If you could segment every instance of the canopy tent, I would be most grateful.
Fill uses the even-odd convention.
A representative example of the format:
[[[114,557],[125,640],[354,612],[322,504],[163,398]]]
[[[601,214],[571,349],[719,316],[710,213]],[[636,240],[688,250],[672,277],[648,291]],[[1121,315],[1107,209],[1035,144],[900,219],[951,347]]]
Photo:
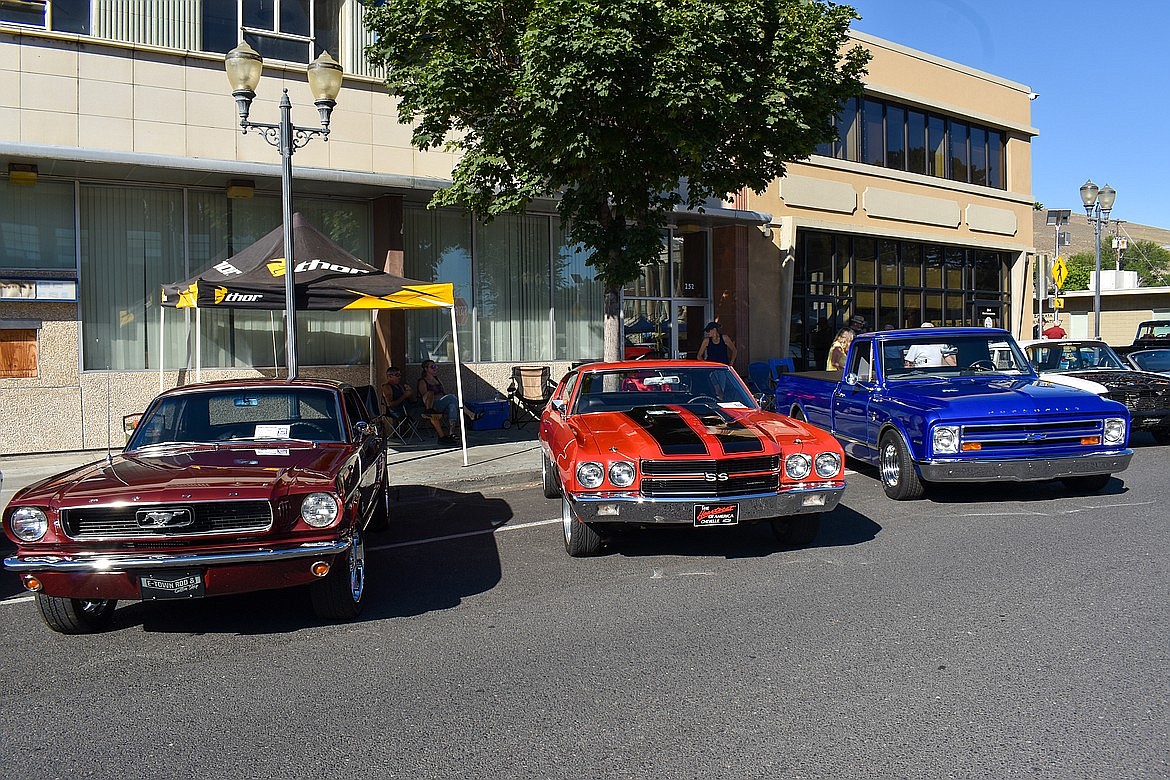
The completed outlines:
[[[456,381],[464,465],[467,465],[466,432],[453,284],[423,282],[391,275],[355,257],[314,228],[301,213],[292,216],[295,309],[324,311],[447,308],[451,315],[451,329],[454,345]],[[201,357],[198,321],[200,308],[223,308],[282,311],[285,307],[285,252],[282,226],[278,227],[248,247],[204,272],[182,282],[163,286],[160,311],[160,343],[165,344],[163,333],[165,308],[194,308],[196,313],[196,361],[198,370]],[[160,356],[160,391],[163,386],[163,361]]]

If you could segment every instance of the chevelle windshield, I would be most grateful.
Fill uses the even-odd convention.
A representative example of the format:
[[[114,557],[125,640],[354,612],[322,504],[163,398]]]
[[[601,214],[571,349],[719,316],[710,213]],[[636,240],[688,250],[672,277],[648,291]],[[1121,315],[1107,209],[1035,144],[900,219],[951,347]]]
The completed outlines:
[[[1098,342],[1059,342],[1048,345],[1043,343],[1030,345],[1026,348],[1030,360],[1040,371],[1073,371],[1102,369],[1121,370],[1126,368],[1113,350],[1105,344]]]
[[[129,450],[170,443],[212,443],[239,440],[306,440],[335,442],[343,440],[336,395],[326,390],[313,388],[251,388],[194,392],[162,398],[142,419],[128,445]]]
[[[574,412],[581,413],[596,411],[626,411],[638,407],[664,405],[682,405],[695,404],[713,406],[758,408],[738,378],[729,368],[693,367],[671,367],[584,372],[581,379]]]
[[[946,376],[969,375],[973,373],[992,373],[1012,375],[1029,375],[1033,373],[1025,357],[1018,347],[1000,337],[975,335],[925,335],[909,339],[894,339],[880,342],[883,354],[886,379],[897,380],[919,378],[926,376]]]

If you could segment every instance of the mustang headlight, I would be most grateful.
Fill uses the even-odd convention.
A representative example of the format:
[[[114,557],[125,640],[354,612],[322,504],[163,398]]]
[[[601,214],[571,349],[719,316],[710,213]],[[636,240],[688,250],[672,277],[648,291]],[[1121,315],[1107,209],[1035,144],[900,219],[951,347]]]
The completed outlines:
[[[21,540],[30,542],[37,541],[45,535],[48,526],[46,514],[39,509],[30,507],[22,507],[15,510],[10,519],[10,526],[14,534]]]
[[[1126,428],[1126,422],[1124,418],[1106,418],[1104,422],[1104,442],[1111,444],[1119,444],[1124,440]]]
[[[812,470],[813,464],[811,456],[801,453],[796,453],[788,456],[785,460],[785,472],[788,478],[795,480],[802,480],[808,477]]]
[[[958,426],[937,426],[933,429],[932,436],[932,447],[934,454],[954,454],[959,452],[959,430]]]
[[[591,489],[599,487],[604,479],[605,471],[603,467],[600,463],[592,462],[582,462],[577,466],[576,475],[578,482],[582,487]]]
[[[837,453],[831,452],[826,452],[818,455],[815,460],[815,470],[817,475],[822,478],[830,478],[836,475],[840,469],[840,457]]]
[[[323,528],[334,522],[338,515],[339,504],[334,496],[328,493],[312,493],[305,498],[301,506],[301,517],[309,525],[316,528]]]
[[[635,469],[632,463],[625,461],[619,461],[611,464],[608,471],[609,480],[614,486],[621,487],[628,487],[633,483],[635,476]]]

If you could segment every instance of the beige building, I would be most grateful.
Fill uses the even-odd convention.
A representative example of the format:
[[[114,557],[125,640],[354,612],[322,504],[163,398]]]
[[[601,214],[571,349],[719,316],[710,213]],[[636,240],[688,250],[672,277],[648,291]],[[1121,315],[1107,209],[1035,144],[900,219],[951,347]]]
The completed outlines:
[[[158,289],[222,261],[281,223],[279,154],[258,133],[240,134],[222,57],[243,36],[266,60],[251,119],[275,123],[281,89],[289,90],[295,124],[317,126],[304,68],[322,49],[334,54],[347,74],[333,114],[329,141],[312,140],[294,156],[294,207],[349,251],[415,279],[454,282],[458,299],[458,336],[470,398],[503,391],[514,364],[551,364],[554,374],[601,353],[601,288],[583,253],[563,235],[551,203],[482,226],[465,213],[425,209],[430,194],[449,179],[451,157],[414,151],[377,76],[360,59],[366,37],[355,0],[308,0],[306,19],[244,18],[239,4],[127,2],[117,6],[54,1],[0,5],[0,178],[0,281],[0,454],[119,446],[122,415],[140,411],[160,387],[216,377],[278,373],[284,361],[281,313],[216,310],[159,317]],[[625,339],[628,357],[649,351],[694,355],[706,321],[716,318],[741,349],[738,364],[791,354],[802,367],[814,365],[821,335],[857,312],[877,327],[935,322],[1004,325],[1019,333],[1030,315],[1027,259],[1032,249],[1029,88],[857,32],[853,38],[874,53],[864,96],[841,110],[840,137],[759,195],[743,192],[698,214],[681,213],[663,241],[663,260],[625,290]],[[450,361],[454,341],[445,315],[299,314],[301,374],[337,376],[359,384],[376,382],[387,359],[407,364],[409,381],[423,358]]]

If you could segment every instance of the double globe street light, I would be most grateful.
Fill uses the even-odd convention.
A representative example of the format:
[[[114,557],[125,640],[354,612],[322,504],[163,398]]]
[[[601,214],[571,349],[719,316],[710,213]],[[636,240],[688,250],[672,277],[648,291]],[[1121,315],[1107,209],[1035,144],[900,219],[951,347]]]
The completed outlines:
[[[292,222],[292,154],[318,134],[328,141],[330,119],[343,79],[342,67],[327,53],[323,53],[307,67],[308,83],[320,115],[320,128],[309,128],[292,125],[291,104],[286,87],[280,101],[280,122],[275,124],[249,121],[250,107],[262,74],[263,60],[259,54],[244,41],[225,56],[225,68],[237,105],[241,130],[246,135],[250,129],[256,129],[269,144],[278,147],[281,157],[283,239],[285,256],[286,344],[288,379],[294,379],[298,373],[296,343],[297,339]]]
[[[1085,208],[1088,221],[1095,225],[1095,263],[1094,308],[1095,317],[1094,338],[1100,340],[1100,327],[1101,305],[1100,301],[1101,281],[1101,237],[1102,227],[1108,225],[1110,213],[1116,199],[1116,191],[1107,184],[1100,189],[1090,180],[1080,187],[1080,196]]]

